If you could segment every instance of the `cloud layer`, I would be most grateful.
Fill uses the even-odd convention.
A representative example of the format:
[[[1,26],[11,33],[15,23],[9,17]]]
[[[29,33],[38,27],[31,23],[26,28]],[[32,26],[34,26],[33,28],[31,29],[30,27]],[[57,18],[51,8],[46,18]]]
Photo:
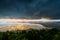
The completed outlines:
[[[5,16],[10,17],[14,17],[27,18],[35,18],[48,17],[55,19],[60,19],[60,0],[0,0],[0,17],[7,17]]]

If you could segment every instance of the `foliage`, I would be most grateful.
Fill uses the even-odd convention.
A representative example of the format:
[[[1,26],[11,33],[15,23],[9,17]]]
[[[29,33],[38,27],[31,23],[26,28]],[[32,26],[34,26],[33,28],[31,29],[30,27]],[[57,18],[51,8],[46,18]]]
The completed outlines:
[[[4,32],[0,32],[0,40],[60,40],[60,30],[56,29],[44,29],[40,30],[30,29],[29,30],[25,30],[21,31],[22,30],[18,31],[20,30],[16,31],[10,31]]]

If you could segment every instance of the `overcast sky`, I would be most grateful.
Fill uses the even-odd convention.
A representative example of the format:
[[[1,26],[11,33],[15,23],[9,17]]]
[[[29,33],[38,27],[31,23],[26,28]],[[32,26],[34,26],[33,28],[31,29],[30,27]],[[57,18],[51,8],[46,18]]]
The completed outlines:
[[[0,17],[4,17],[2,18],[7,17],[16,17],[19,18],[17,17],[22,18],[35,18],[48,17],[54,19],[60,19],[60,0],[0,0]]]

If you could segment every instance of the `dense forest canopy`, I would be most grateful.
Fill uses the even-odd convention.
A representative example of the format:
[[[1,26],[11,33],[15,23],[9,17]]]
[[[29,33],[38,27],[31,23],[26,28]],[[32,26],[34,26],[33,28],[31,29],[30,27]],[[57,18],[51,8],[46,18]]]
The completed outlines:
[[[44,29],[40,30],[30,29],[29,30],[25,30],[21,31],[22,30],[18,31],[20,30],[14,31],[10,31],[4,32],[0,32],[0,40],[60,40],[60,30],[54,29]]]

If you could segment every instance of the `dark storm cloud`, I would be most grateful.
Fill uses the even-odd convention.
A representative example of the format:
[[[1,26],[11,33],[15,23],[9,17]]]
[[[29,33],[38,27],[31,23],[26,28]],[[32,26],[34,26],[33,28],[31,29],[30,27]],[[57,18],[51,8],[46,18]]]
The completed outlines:
[[[59,19],[60,17],[60,0],[0,0],[0,16],[6,17],[4,16],[9,16],[12,17],[10,16],[16,17],[14,16],[18,17],[22,17],[31,18],[35,18],[46,17],[55,18]]]

